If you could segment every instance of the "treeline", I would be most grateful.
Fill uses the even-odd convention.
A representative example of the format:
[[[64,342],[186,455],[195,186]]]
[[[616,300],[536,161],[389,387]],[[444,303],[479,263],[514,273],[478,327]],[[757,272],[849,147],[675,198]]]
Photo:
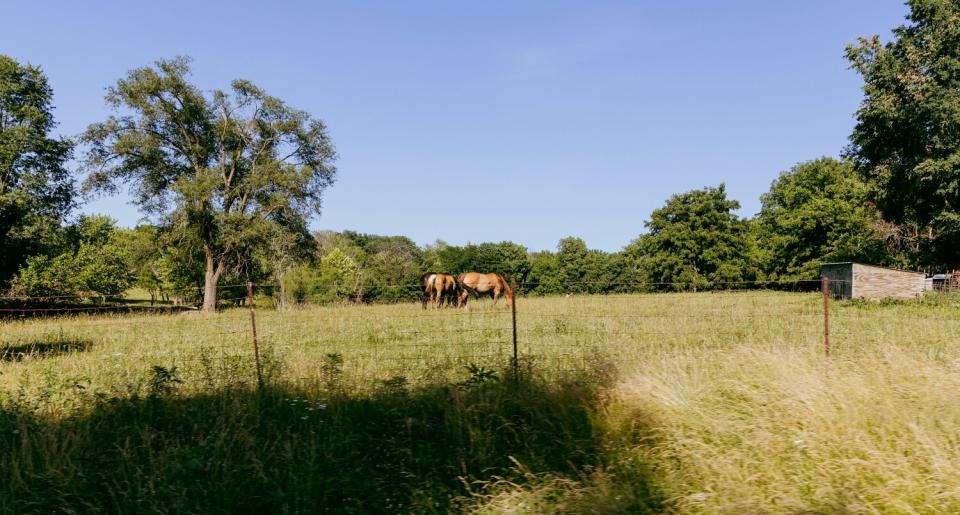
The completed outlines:
[[[52,92],[40,68],[0,55],[0,288],[12,295],[114,295],[136,285],[157,298],[202,303],[205,310],[244,292],[223,287],[248,281],[272,285],[279,303],[335,300],[390,301],[413,297],[417,277],[425,270],[457,272],[475,270],[502,273],[531,294],[622,292],[645,288],[702,288],[747,281],[789,281],[815,278],[821,262],[854,260],[930,271],[960,268],[960,44],[960,4],[935,0],[911,0],[907,24],[895,30],[892,42],[866,37],[846,49],[849,63],[864,78],[864,99],[856,113],[856,125],[841,158],[820,158],[798,164],[775,179],[756,217],[738,217],[739,202],[729,198],[723,184],[671,196],[637,231],[640,235],[618,252],[591,250],[579,238],[564,238],[553,252],[531,252],[514,242],[418,246],[406,237],[365,235],[353,232],[309,234],[308,223],[318,212],[323,191],[334,183],[336,153],[323,123],[242,79],[209,93],[189,82],[189,59],[162,60],[132,71],[108,88],[106,99],[115,114],[92,124],[76,140],[53,137]],[[106,217],[67,218],[79,201],[77,182],[84,193],[113,193],[123,185],[143,211],[152,216],[153,224],[122,230]],[[73,156],[79,164],[77,171],[66,168]]]
[[[877,211],[866,201],[867,187],[854,177],[851,163],[825,158],[803,163],[782,174],[762,200],[761,213],[747,220],[737,217],[738,202],[728,199],[724,185],[677,194],[652,213],[645,232],[618,253],[590,249],[581,238],[569,237],[560,240],[555,251],[532,252],[516,242],[451,245],[441,241],[421,247],[408,237],[322,231],[295,242],[261,237],[266,244],[254,249],[224,276],[222,285],[239,284],[250,281],[267,286],[279,304],[347,300],[359,302],[386,302],[412,299],[418,295],[417,279],[425,270],[460,272],[475,270],[498,273],[517,282],[521,292],[538,295],[569,293],[609,293],[701,288],[752,281],[788,281],[816,278],[821,262],[851,260],[896,264],[896,257],[885,244]],[[204,253],[198,244],[185,239],[172,227],[142,225],[134,229],[119,228],[107,217],[83,216],[74,224],[64,226],[51,253],[29,257],[10,282],[11,293],[22,295],[114,295],[134,287],[147,291],[153,299],[194,304],[202,300],[205,270]],[[243,286],[236,286],[221,298],[243,297]]]

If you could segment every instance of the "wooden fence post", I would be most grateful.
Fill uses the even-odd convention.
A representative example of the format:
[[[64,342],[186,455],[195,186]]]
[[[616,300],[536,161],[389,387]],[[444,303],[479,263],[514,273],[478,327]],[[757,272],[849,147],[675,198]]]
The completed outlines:
[[[822,279],[822,289],[824,312],[824,348],[825,356],[829,357],[831,348],[830,347],[829,315],[830,281],[828,277],[824,276]]]
[[[516,304],[518,291],[515,278],[512,278],[512,297],[511,301],[512,325],[513,360],[514,375],[514,379],[518,381],[519,377],[518,345],[517,338]]]
[[[247,282],[247,299],[249,304],[250,312],[252,333],[256,370],[258,389],[262,390],[264,386],[262,374],[262,368],[260,358],[259,347],[256,328],[255,307],[252,282]]]

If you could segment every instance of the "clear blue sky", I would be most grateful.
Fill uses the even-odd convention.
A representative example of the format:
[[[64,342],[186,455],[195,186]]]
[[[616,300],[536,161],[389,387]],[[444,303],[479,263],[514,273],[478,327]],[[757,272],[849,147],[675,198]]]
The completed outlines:
[[[781,171],[800,161],[842,151],[861,97],[860,80],[843,59],[844,47],[859,35],[879,33],[886,39],[908,10],[897,0],[601,2],[196,2],[36,2],[3,0],[0,52],[43,67],[52,82],[60,133],[72,135],[108,115],[103,90],[131,69],[183,53],[194,57],[194,82],[203,89],[226,88],[232,78],[245,78],[327,123],[340,155],[338,181],[326,194],[323,214],[311,225],[316,228],[408,235],[421,244],[440,238],[451,243],[512,240],[536,250],[554,248],[561,236],[579,235],[592,247],[615,251],[640,234],[647,216],[673,193],[725,182],[747,217],[759,210],[759,197]],[[141,216],[124,196],[89,202],[82,211],[110,214],[124,225],[134,225]]]

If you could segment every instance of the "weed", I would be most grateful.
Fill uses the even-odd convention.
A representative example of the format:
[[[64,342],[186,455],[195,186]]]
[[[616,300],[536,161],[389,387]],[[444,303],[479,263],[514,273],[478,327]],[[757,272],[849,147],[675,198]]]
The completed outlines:
[[[168,368],[158,365],[151,366],[151,376],[147,381],[148,395],[151,397],[157,397],[167,395],[173,392],[176,386],[182,382],[177,376],[177,367]]]
[[[320,369],[320,374],[321,380],[327,392],[332,393],[340,392],[342,388],[343,364],[344,360],[341,354],[337,353],[329,353],[324,356]]]
[[[464,367],[471,377],[459,383],[459,386],[463,388],[468,388],[482,385],[493,382],[498,382],[499,378],[495,370],[485,368],[485,367],[471,363]]]

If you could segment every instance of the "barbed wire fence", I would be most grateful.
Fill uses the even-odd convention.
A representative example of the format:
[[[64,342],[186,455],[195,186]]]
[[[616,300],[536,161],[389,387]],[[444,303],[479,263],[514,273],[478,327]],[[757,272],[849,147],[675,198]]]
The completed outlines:
[[[389,370],[399,375],[428,367],[507,366],[515,379],[520,377],[525,365],[537,360],[572,361],[588,356],[590,348],[616,351],[649,344],[664,346],[692,343],[715,345],[720,336],[735,341],[759,337],[785,339],[790,331],[804,331],[804,341],[821,346],[823,355],[829,357],[834,350],[834,337],[851,335],[834,308],[835,281],[826,278],[806,281],[740,281],[692,285],[688,283],[615,283],[581,282],[575,286],[598,286],[611,291],[621,286],[651,292],[650,302],[629,305],[632,309],[609,309],[620,304],[616,291],[611,295],[581,294],[582,288],[572,288],[561,297],[574,297],[566,309],[543,311],[530,293],[538,283],[512,283],[513,291],[518,293],[508,309],[492,309],[488,304],[457,309],[432,307],[423,311],[418,304],[400,303],[387,314],[358,304],[321,312],[291,308],[260,318],[256,299],[275,297],[276,285],[245,283],[219,286],[223,292],[244,288],[246,295],[221,298],[221,302],[241,302],[249,313],[248,323],[236,316],[186,317],[169,326],[177,328],[179,341],[186,346],[194,339],[204,341],[192,356],[176,356],[177,362],[208,362],[212,359],[250,364],[250,376],[261,388],[265,383],[263,353],[274,356],[279,352],[291,357],[306,349],[331,355],[347,353],[366,363],[392,363],[375,371]],[[143,319],[127,315],[165,312],[158,308],[103,305],[17,308],[6,305],[0,309],[0,316],[22,318],[29,314],[76,322],[74,327],[116,331],[137,330]],[[948,326],[960,335],[960,318],[924,316],[924,320]],[[863,321],[845,313],[847,323],[884,319],[884,313],[863,314]],[[170,354],[155,350],[136,355],[143,360],[170,358]],[[789,312],[768,308],[785,299],[798,299]],[[420,285],[394,284],[385,287],[420,293]],[[4,297],[8,300],[48,302],[55,297]],[[0,354],[2,361],[14,360],[17,351],[8,346]],[[324,293],[303,297],[307,303],[325,297]],[[749,292],[745,297],[723,297],[730,292]],[[694,292],[718,294],[693,297],[681,295]],[[625,361],[639,358],[619,354],[613,358]],[[249,352],[237,344],[248,338]],[[55,300],[77,300],[77,296],[60,296]],[[665,309],[651,309],[661,303],[669,303]],[[210,338],[218,341],[218,345],[209,345]],[[813,300],[822,296],[822,306]],[[682,294],[671,297],[664,292]]]

